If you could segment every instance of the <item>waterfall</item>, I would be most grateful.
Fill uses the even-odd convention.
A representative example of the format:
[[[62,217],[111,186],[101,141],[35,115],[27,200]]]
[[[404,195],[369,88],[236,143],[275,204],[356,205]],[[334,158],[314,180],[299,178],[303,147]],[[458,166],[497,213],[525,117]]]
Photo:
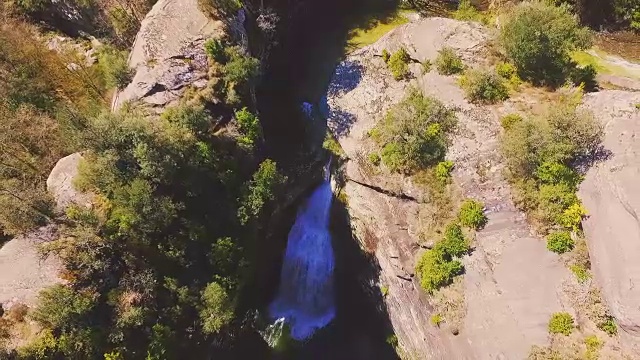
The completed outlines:
[[[303,340],[308,338],[317,330],[327,325],[335,316],[333,271],[334,267],[334,257],[330,234],[328,229],[330,208],[333,196],[329,179],[329,170],[325,169],[326,173],[325,180],[312,194],[298,212],[296,220],[288,236],[288,241],[282,268],[280,288],[276,298],[269,307],[270,315],[275,319],[284,319],[289,324],[291,331],[291,337],[296,340]]]

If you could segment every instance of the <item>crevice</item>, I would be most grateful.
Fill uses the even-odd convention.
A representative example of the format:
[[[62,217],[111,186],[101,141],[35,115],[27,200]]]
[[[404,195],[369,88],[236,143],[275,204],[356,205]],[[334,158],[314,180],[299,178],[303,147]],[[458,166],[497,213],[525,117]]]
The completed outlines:
[[[416,202],[420,202],[416,198],[406,194],[402,193],[397,193],[384,189],[380,187],[364,183],[353,179],[347,178],[347,180],[357,184],[375,191],[382,194],[404,200]]]

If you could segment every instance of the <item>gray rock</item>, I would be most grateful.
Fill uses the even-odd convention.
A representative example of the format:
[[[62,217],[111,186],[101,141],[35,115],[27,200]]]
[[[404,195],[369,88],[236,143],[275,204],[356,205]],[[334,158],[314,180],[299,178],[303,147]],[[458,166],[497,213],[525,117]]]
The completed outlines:
[[[56,210],[62,211],[72,204],[76,204],[82,206],[89,206],[91,202],[90,195],[82,193],[76,190],[73,183],[78,174],[78,166],[83,157],[80,153],[74,153],[59,160],[51,172],[47,180],[47,190],[52,193],[56,202]]]
[[[223,23],[208,19],[198,8],[197,0],[159,0],[153,7],[142,22],[140,30],[137,35],[129,59],[129,66],[136,71],[132,82],[114,97],[112,107],[116,109],[126,102],[134,102],[140,100],[144,103],[153,107],[163,107],[177,101],[188,86],[204,86],[206,82],[208,62],[203,46],[206,39],[223,36]]]
[[[634,105],[640,103],[640,93],[611,90],[586,95],[584,99],[585,106],[593,111],[597,118],[601,120],[605,128],[604,152],[610,152],[608,158],[592,167],[587,173],[584,182],[581,184],[579,194],[589,213],[588,217],[583,223],[591,257],[593,271],[596,279],[602,287],[602,293],[620,328],[621,341],[635,356],[640,357],[640,221],[638,217],[640,213],[640,112]]]
[[[29,305],[34,305],[39,291],[62,280],[57,276],[60,267],[59,259],[52,257],[42,258],[38,251],[38,245],[43,242],[50,241],[55,238],[55,226],[49,225],[22,236],[15,237],[0,248],[0,303],[6,310],[18,303],[23,303]]]
[[[544,240],[532,235],[522,213],[516,210],[512,202],[508,184],[502,176],[502,163],[498,149],[499,115],[512,112],[513,104],[507,102],[499,107],[477,106],[466,101],[455,76],[441,76],[434,70],[424,76],[418,63],[409,65],[415,78],[411,81],[395,81],[380,56],[383,49],[394,50],[403,45],[416,60],[435,59],[440,48],[450,46],[472,67],[484,65],[484,55],[489,34],[478,24],[439,18],[429,18],[415,21],[398,28],[370,46],[352,53],[337,69],[329,89],[328,102],[330,108],[328,125],[351,160],[346,165],[346,176],[349,180],[344,188],[355,234],[367,251],[374,253],[381,269],[381,282],[389,288],[385,301],[394,330],[403,349],[414,357],[422,359],[524,359],[532,345],[545,345],[548,341],[547,322],[553,312],[564,311],[573,312],[562,292],[562,283],[572,278],[558,256],[546,250]],[[396,277],[406,269],[412,269],[425,249],[415,246],[421,229],[428,223],[429,204],[400,198],[389,194],[404,194],[419,200],[425,197],[409,179],[397,175],[377,174],[365,157],[374,147],[367,133],[392,105],[400,101],[409,86],[417,86],[426,94],[437,98],[457,110],[459,125],[446,158],[455,162],[454,177],[464,196],[482,200],[488,210],[489,226],[478,233],[473,254],[464,259],[466,271],[464,278],[466,315],[455,336],[430,324],[431,308],[428,297],[420,288],[417,276],[409,281]],[[374,184],[385,191],[377,191],[362,184]]]

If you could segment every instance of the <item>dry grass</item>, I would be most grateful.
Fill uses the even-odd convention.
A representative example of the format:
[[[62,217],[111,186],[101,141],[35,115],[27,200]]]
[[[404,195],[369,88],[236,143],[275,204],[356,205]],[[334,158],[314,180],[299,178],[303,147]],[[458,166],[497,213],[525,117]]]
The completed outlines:
[[[460,330],[463,324],[466,313],[464,286],[463,277],[458,276],[454,280],[453,284],[438,290],[434,293],[431,302],[434,308],[434,312],[442,316],[443,321],[452,332]]]

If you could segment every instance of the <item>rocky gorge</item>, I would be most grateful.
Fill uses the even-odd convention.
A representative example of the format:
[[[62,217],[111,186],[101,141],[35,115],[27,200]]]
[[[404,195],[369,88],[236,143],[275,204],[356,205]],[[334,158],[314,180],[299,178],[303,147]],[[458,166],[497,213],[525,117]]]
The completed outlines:
[[[260,85],[255,92],[267,142],[264,151],[290,165],[308,168],[293,183],[260,235],[270,241],[258,250],[264,255],[256,270],[255,290],[243,306],[254,310],[267,305],[274,295],[286,245],[286,235],[294,220],[296,209],[319,181],[319,172],[325,157],[309,139],[317,138],[300,108],[303,99],[320,104],[328,129],[345,153],[334,174],[335,200],[331,214],[333,245],[336,256],[336,320],[313,338],[284,356],[241,353],[240,358],[255,356],[352,359],[390,358],[425,359],[526,359],[533,345],[544,346],[567,342],[566,348],[579,348],[582,334],[594,333],[605,340],[600,356],[607,359],[640,358],[640,294],[634,284],[640,281],[638,210],[640,202],[635,190],[639,147],[637,139],[640,93],[625,89],[603,90],[582,96],[582,107],[591,110],[605,128],[604,156],[587,170],[579,194],[589,214],[583,224],[595,277],[586,283],[578,282],[566,265],[566,258],[548,251],[544,241],[513,202],[499,143],[503,130],[499,122],[502,116],[547,106],[544,91],[520,92],[498,105],[484,105],[468,102],[456,76],[444,76],[433,70],[424,72],[419,61],[436,58],[442,47],[452,47],[468,67],[482,67],[491,64],[493,29],[473,22],[410,14],[408,23],[394,29],[373,44],[351,52],[337,64],[328,87],[325,105],[318,90],[298,94],[294,81],[318,81],[312,76],[288,77],[279,85]],[[425,231],[437,221],[438,205],[431,203],[426,188],[409,176],[381,172],[366,159],[374,146],[369,134],[379,119],[413,87],[453,108],[459,121],[445,158],[453,162],[453,199],[471,198],[483,201],[488,225],[474,234],[473,251],[463,259],[466,272],[448,287],[430,296],[422,289],[414,267],[422,253],[433,246],[433,235]],[[134,72],[131,82],[113,98],[113,111],[132,101],[157,114],[179,103],[186,92],[206,88],[209,77],[204,41],[229,35],[238,39],[244,48],[263,48],[252,35],[251,20],[242,11],[231,22],[232,34],[224,34],[222,23],[205,17],[194,0],[158,0],[142,23],[128,61]],[[0,300],[6,308],[13,303],[34,304],[39,289],[63,281],[56,274],[60,266],[53,256],[41,261],[37,246],[56,237],[55,228],[49,225],[25,237],[16,237],[0,249],[0,268],[8,275],[0,279]],[[90,196],[76,191],[73,183],[83,154],[75,153],[59,160],[46,183],[60,213],[71,204],[90,206]],[[610,337],[598,330],[585,309],[591,289],[600,289],[605,303],[619,327],[619,335]],[[381,56],[383,50],[394,51],[405,47],[412,59],[410,80],[395,80]],[[565,340],[548,335],[548,319],[556,312],[568,312],[576,318],[580,332]],[[287,68],[287,54],[297,42],[291,39],[271,58],[263,53],[264,79],[277,79]],[[293,11],[288,26],[293,26],[310,14],[300,7]],[[435,314],[444,316],[444,323],[432,324]],[[304,73],[305,65],[296,64],[296,76]],[[637,84],[637,78],[610,82]]]

